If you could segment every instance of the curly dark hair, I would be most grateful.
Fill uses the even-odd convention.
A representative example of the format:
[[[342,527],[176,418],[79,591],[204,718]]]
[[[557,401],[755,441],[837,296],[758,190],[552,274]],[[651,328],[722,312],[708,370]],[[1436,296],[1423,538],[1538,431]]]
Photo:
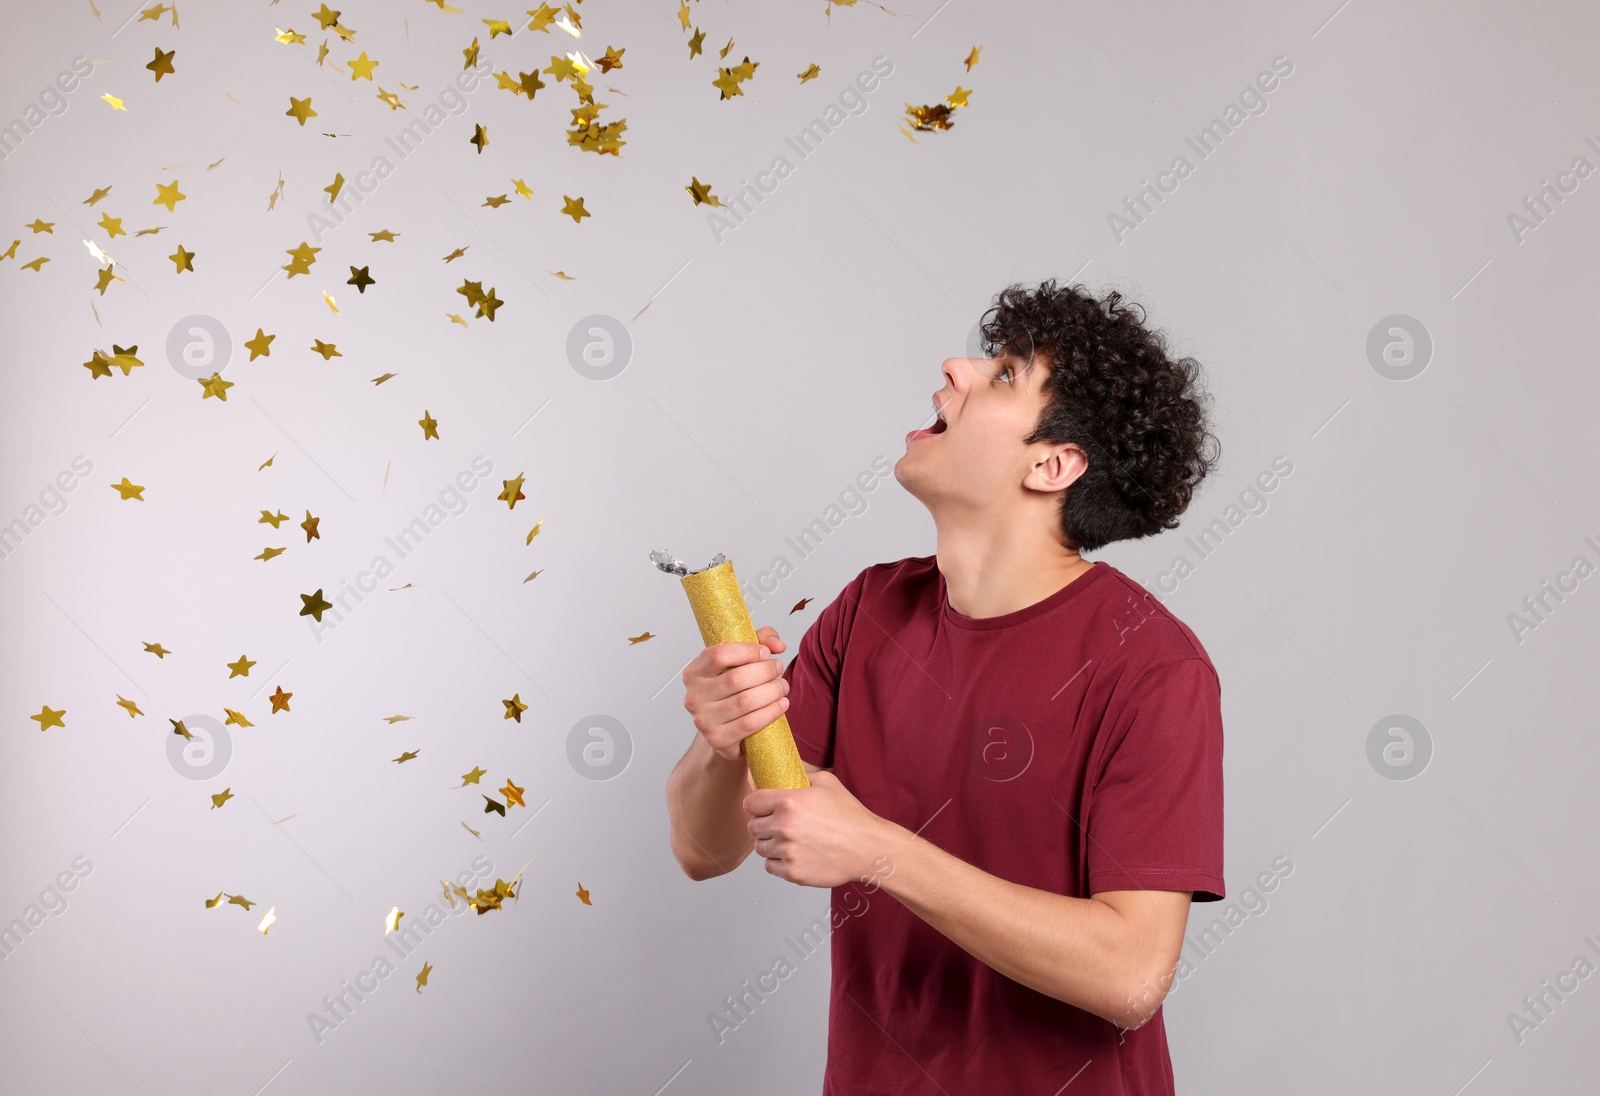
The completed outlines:
[[[1079,285],[1059,286],[1050,278],[1031,291],[1014,283],[998,293],[979,328],[986,355],[1005,347],[1025,360],[1031,353],[1046,356],[1050,369],[1045,388],[1048,404],[1024,443],[1077,444],[1088,454],[1088,468],[1063,494],[1059,509],[1060,528],[1067,548],[1089,552],[1115,541],[1140,538],[1176,527],[1200,483],[1216,466],[1221,445],[1210,431],[1206,413],[1211,397],[1200,385],[1200,363],[1191,357],[1170,358],[1164,333],[1146,327],[1144,309],[1113,288],[1098,300]]]

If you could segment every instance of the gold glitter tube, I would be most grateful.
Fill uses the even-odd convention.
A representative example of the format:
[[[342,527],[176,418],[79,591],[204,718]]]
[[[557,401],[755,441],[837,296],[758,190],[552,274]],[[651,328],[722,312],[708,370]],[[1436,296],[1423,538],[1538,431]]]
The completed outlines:
[[[680,576],[706,647],[725,642],[760,642],[731,563],[720,552],[706,568],[691,572],[667,553],[652,551],[651,558],[660,570]],[[781,711],[775,720],[742,740],[741,747],[756,787],[791,789],[811,786],[785,715]]]

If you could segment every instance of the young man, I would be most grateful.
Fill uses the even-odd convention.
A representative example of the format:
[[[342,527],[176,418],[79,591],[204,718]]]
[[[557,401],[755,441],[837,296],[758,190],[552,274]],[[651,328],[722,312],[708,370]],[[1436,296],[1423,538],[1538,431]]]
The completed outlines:
[[[1173,981],[1190,902],[1224,898],[1221,686],[1206,652],[1191,630],[1119,569],[1079,553],[1172,528],[1216,459],[1195,360],[1169,358],[1164,341],[1112,291],[1102,300],[1052,282],[1003,290],[982,333],[995,358],[945,360],[935,429],[913,431],[894,475],[932,513],[937,552],[865,568],[817,618],[787,670],[766,656],[784,647],[769,627],[759,643],[709,646],[683,674],[699,734],[668,782],[675,854],[693,879],[724,873],[755,850],[771,875],[832,890],[832,984],[824,1096],[1021,1093],[1055,1096],[1154,1096],[1175,1091],[1160,1006]],[[752,791],[737,742],[785,709],[813,787]]]

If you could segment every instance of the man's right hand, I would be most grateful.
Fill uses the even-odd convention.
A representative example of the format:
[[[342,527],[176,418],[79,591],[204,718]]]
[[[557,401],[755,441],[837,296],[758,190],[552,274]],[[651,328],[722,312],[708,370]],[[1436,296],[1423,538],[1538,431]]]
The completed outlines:
[[[772,627],[757,629],[758,642],[727,642],[708,646],[684,669],[681,678],[686,687],[684,706],[692,715],[695,728],[715,753],[729,761],[742,759],[741,740],[775,721],[787,707],[788,682],[782,678],[783,665],[771,655],[787,649]]]

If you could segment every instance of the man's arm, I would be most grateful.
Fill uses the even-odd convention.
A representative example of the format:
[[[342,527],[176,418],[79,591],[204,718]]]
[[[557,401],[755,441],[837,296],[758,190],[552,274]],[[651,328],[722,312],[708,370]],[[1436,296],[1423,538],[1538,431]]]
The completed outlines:
[[[1013,883],[981,870],[899,826],[891,824],[887,873],[876,878],[880,887],[973,956],[1013,980],[1092,1013],[1124,1029],[1138,1028],[1152,1016],[1167,994],[1179,956],[1192,893],[1187,891],[1133,890],[1099,892],[1084,900]]]
[[[667,808],[672,825],[671,844],[675,856],[686,875],[697,881],[720,876],[737,868],[754,848],[754,839],[748,829],[749,818],[742,805],[743,799],[754,787],[744,756],[730,762],[712,750],[702,735],[697,734],[669,777],[667,788]],[[802,762],[807,773],[830,771]]]

